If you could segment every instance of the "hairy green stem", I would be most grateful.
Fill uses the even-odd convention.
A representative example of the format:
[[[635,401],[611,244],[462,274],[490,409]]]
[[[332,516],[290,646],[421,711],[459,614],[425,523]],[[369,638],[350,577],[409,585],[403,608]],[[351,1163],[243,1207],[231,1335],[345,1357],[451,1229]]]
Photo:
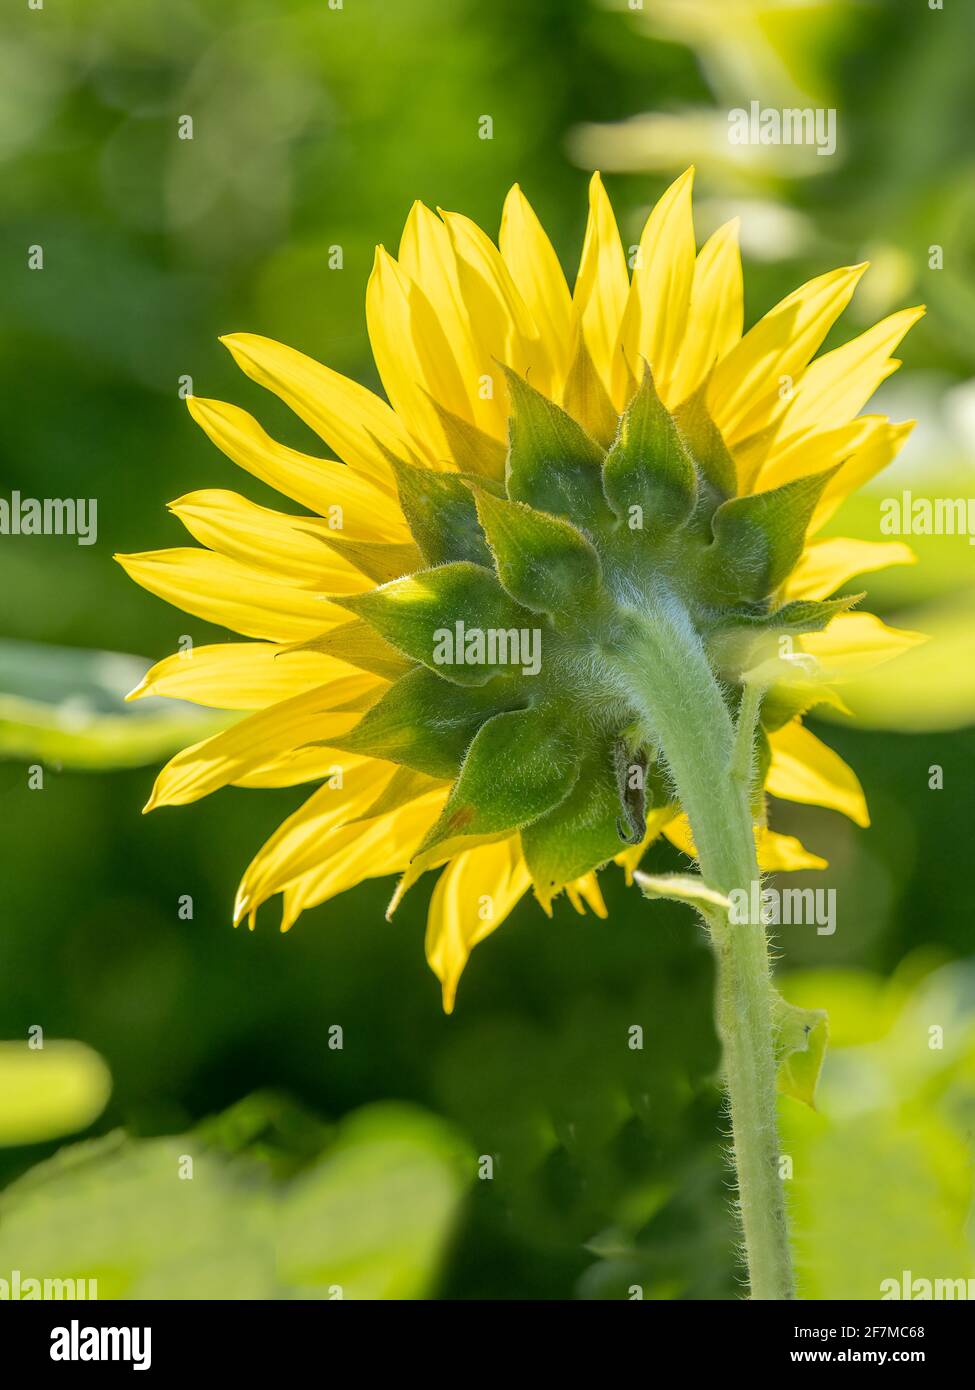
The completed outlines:
[[[611,661],[646,724],[646,732],[664,755],[691,827],[705,883],[727,896],[734,888],[746,890],[759,878],[750,801],[753,766],[753,738],[761,694],[746,688],[737,730],[699,638],[681,604],[669,595],[661,595],[650,612],[634,615],[625,640],[613,646]],[[776,1113],[776,1066],[770,998],[769,954],[764,924],[733,922],[719,910],[708,920],[717,963],[716,1018],[730,1107],[741,1219],[752,1299],[783,1300],[795,1297],[783,1189],[780,1177]]]

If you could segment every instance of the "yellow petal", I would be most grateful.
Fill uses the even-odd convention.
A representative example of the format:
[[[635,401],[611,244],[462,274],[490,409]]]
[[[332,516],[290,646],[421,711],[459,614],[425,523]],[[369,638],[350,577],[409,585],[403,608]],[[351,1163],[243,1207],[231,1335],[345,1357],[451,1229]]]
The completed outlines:
[[[496,440],[506,440],[506,420],[502,392],[486,396],[481,387],[481,377],[496,369],[476,337],[462,296],[455,252],[447,228],[438,216],[420,202],[415,202],[407,219],[399,247],[399,265],[409,280],[421,290],[444,334],[456,363],[467,404],[466,410],[453,412],[473,421],[480,429]]]
[[[312,744],[275,754],[259,765],[234,778],[230,786],[260,790],[288,788],[332,777],[349,755],[337,749]]]
[[[849,342],[817,359],[804,372],[782,421],[782,436],[800,433],[809,428],[826,429],[846,423],[857,415],[892,369],[891,353],[910,328],[926,312],[922,306],[898,311]]]
[[[794,872],[806,870],[820,870],[828,867],[828,861],[805,848],[798,838],[773,831],[767,828],[762,828],[756,831],[756,846],[759,868],[764,872]]]
[[[284,821],[256,854],[242,877],[234,907],[235,924],[298,876],[320,866],[326,835],[357,819],[367,811],[396,772],[393,764],[343,753],[336,762],[336,769],[327,782],[313,793],[301,808]]]
[[[499,238],[500,251],[515,284],[548,348],[555,374],[554,388],[560,388],[569,370],[575,319],[570,292],[559,260],[538,218],[519,186],[515,184],[509,192],[504,203]]]
[[[682,403],[701,385],[715,363],[723,358],[741,338],[743,325],[743,275],[738,241],[739,219],[735,218],[718,229],[703,246],[695,262],[684,336],[678,357],[677,366],[669,386],[669,397],[674,404]]]
[[[190,547],[114,556],[133,580],[152,593],[199,618],[224,626],[245,636],[285,642],[304,641],[347,619],[347,612],[317,595],[270,578],[239,562],[210,551]]]
[[[840,811],[860,826],[867,827],[870,822],[865,796],[856,774],[837,754],[797,721],[792,721],[769,736],[772,752],[766,787],[771,795],[799,803],[823,806]]]
[[[371,347],[387,395],[401,419],[408,421],[414,435],[423,442],[432,461],[441,461],[449,456],[449,445],[433,401],[470,423],[471,417],[469,398],[447,338],[423,292],[414,285],[381,245],[378,249],[366,293],[366,315]]]
[[[426,958],[442,985],[444,1010],[449,1014],[453,1010],[458,982],[473,948],[500,926],[529,887],[530,876],[521,851],[520,836],[516,834],[498,842],[466,850],[451,860],[439,878],[430,903],[426,937]]]
[[[370,581],[326,544],[330,536],[343,534],[332,530],[323,518],[289,516],[257,505],[235,493],[215,488],[187,494],[168,505],[195,539],[212,550],[251,567],[263,576],[322,593],[356,593],[371,587]]]
[[[874,572],[896,565],[916,563],[916,556],[909,546],[901,542],[871,542],[857,539],[837,537],[810,543],[784,585],[784,595],[788,600],[826,598],[859,574]]]
[[[763,872],[784,871],[796,871],[804,869],[818,869],[827,867],[827,861],[807,850],[797,838],[775,832],[765,827],[756,826],[755,831],[756,850],[759,867]],[[693,859],[698,858],[686,815],[680,815],[666,826],[663,833],[676,847]]]
[[[278,396],[337,452],[344,462],[392,495],[396,486],[383,449],[398,457],[418,462],[415,442],[389,405],[364,387],[291,348],[254,334],[240,333],[220,338],[244,373]]]
[[[805,634],[799,639],[803,651],[815,657],[819,670],[819,678],[824,681],[848,680],[857,677],[927,640],[923,634],[903,629],[893,629],[874,615],[863,611],[836,616],[825,631]]]
[[[272,440],[249,413],[229,403],[189,396],[187,403],[191,416],[226,455],[243,468],[273,488],[329,520],[329,524],[354,539],[403,541],[409,534],[397,498],[385,482],[380,487],[344,464],[303,454]]]
[[[568,373],[563,385],[561,404],[564,410],[569,414],[604,448],[609,448],[615,438],[618,425],[618,415],[596,369],[583,336],[577,326],[574,349]]]
[[[284,891],[281,931],[288,931],[303,911],[335,896],[365,879],[383,876],[402,870],[442,810],[450,788],[443,786],[385,815],[346,826],[329,834],[322,845],[321,865],[291,881]]]
[[[605,387],[619,410],[625,405],[613,395],[614,360],[629,289],[627,265],[614,214],[598,173],[593,174],[589,188],[589,215],[578,273],[573,292],[573,303],[580,318],[587,347]]]
[[[712,414],[730,446],[764,428],[781,415],[789,401],[785,386],[794,388],[807,364],[850,299],[866,265],[838,269],[805,283],[768,312],[717,365],[710,381],[707,400]]]
[[[496,395],[500,384],[497,362],[502,362],[529,378],[539,391],[551,395],[555,383],[551,359],[532,316],[524,302],[500,253],[483,231],[470,219],[460,214],[439,210],[448,231],[455,256],[461,293],[478,343],[490,361],[483,374],[491,377]]]
[[[127,698],[134,699],[150,696],[164,696],[229,710],[257,710],[349,674],[348,667],[334,658],[312,651],[292,651],[274,644],[249,642],[198,646],[176,653],[154,665]]]
[[[649,363],[660,396],[669,408],[680,402],[671,397],[670,385],[685,332],[695,261],[695,243],[691,202],[694,167],[677,178],[654,206],[642,232],[621,327],[619,348],[614,365],[613,399],[618,399],[625,385],[623,369],[640,375],[642,358]]]
[[[237,780],[278,755],[307,744],[322,743],[346,733],[357,723],[363,710],[376,700],[387,683],[366,674],[349,675],[249,715],[221,732],[177,754],[159,773],[145,812],[160,806],[187,804]]]
[[[823,432],[811,429],[786,441],[780,439],[775,426],[745,441],[733,450],[742,487],[750,491],[763,491],[778,487],[797,478],[828,470],[851,459],[860,450],[889,429],[889,421],[884,416],[862,416],[844,425]]]
[[[886,467],[895,457],[914,428],[915,420],[879,426],[828,483],[814,513],[808,532],[813,534],[829,521],[845,499]]]
[[[573,907],[581,915],[585,915],[586,904],[597,917],[604,920],[608,918],[608,913],[598,880],[598,876],[594,870],[566,886],[566,893]]]
[[[929,639],[900,658],[893,673],[882,668],[844,686],[843,693],[858,723],[874,729],[927,733],[970,728],[975,721],[975,591],[970,587],[927,605],[916,615]]]

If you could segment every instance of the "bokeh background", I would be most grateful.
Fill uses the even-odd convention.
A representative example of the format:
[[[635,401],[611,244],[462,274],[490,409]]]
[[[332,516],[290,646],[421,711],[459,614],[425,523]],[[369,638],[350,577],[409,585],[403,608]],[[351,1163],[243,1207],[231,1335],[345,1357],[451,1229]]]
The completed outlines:
[[[603,875],[611,919],[579,918],[563,903],[550,923],[529,901],[472,958],[454,1017],[445,1018],[421,949],[428,886],[420,885],[390,925],[382,918],[392,882],[372,882],[309,914],[283,939],[268,914],[253,935],[229,927],[233,888],[251,855],[303,793],[230,790],[190,807],[139,817],[159,759],[205,729],[196,709],[125,710],[118,697],[152,658],[224,635],[136,589],[111,554],[183,543],[165,502],[197,487],[229,487],[268,502],[193,426],[177,389],[187,374],[200,394],[239,402],[286,442],[321,453],[299,422],[236,371],[216,335],[241,329],[279,338],[374,386],[362,305],[375,243],[394,248],[412,199],[465,211],[493,234],[508,186],[519,180],[574,275],[592,168],[603,169],[627,246],[667,181],[695,161],[698,241],[733,212],[742,214],[748,323],[810,275],[869,257],[874,264],[829,347],[905,303],[929,305],[877,407],[921,422],[895,470],[842,514],[833,530],[879,539],[879,499],[900,492],[968,497],[975,486],[975,160],[971,7],[902,0],[820,3],[797,0],[492,1],[275,0],[91,0],[10,12],[0,48],[0,183],[4,220],[0,317],[0,495],[98,498],[98,545],[80,548],[71,537],[0,538],[0,1039],[0,1274],[98,1275],[103,1296],[348,1296],[729,1298],[741,1293],[722,1151],[709,956],[688,912],[642,901],[614,870]],[[919,538],[919,566],[874,577],[871,607],[936,635],[924,663],[890,668],[858,726],[816,726],[861,773],[874,819],[863,832],[827,812],[775,806],[773,823],[828,857],[839,910],[836,935],[783,930],[777,965],[789,999],[831,1012],[832,1042],[815,1113],[784,1097],[781,1115],[805,1294],[876,1299],[884,1277],[975,1277],[971,1219],[975,1076],[975,900],[970,856],[975,760],[975,554],[964,537]],[[838,151],[728,145],[727,110],[750,103],[836,107]],[[27,270],[31,245],[43,246],[44,271]],[[677,854],[661,847],[649,862],[676,868]],[[193,141],[176,138],[182,115],[193,116]]]

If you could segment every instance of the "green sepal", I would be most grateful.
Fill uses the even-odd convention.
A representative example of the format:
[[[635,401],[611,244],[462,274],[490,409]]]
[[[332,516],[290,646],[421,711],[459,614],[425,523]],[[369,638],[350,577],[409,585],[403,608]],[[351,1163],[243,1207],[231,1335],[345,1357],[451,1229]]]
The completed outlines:
[[[521,829],[554,808],[570,793],[578,778],[580,755],[576,743],[565,726],[565,721],[546,709],[530,708],[499,714],[484,723],[471,744],[442,815],[416,853],[425,853],[442,841],[458,836],[488,835]]]
[[[726,629],[741,628],[754,632],[766,631],[779,635],[783,634],[796,635],[823,630],[837,616],[848,611],[865,597],[865,591],[857,594],[826,600],[794,600],[778,608],[763,612],[733,611],[723,616],[716,630],[720,632]]]
[[[693,461],[681,438],[674,421],[657,394],[649,367],[645,367],[643,379],[621,420],[617,437],[606,457],[603,469],[603,486],[606,497],[615,515],[632,529],[657,538],[683,525],[692,514],[697,498],[697,476]],[[640,525],[632,526],[634,515]]]
[[[533,612],[573,618],[598,616],[609,600],[602,587],[602,569],[598,554],[588,539],[570,522],[517,501],[500,500],[481,490],[476,490],[477,513],[493,555],[500,583],[513,598]]]
[[[734,460],[717,425],[708,411],[706,403],[707,382],[705,382],[675,412],[676,425],[701,474],[724,499],[735,497],[738,491],[737,469]]]
[[[773,490],[732,498],[717,509],[712,520],[713,542],[703,554],[699,575],[701,596],[712,603],[731,604],[757,602],[769,595],[782,583],[797,563],[803,549],[806,532],[814,510],[826,486],[838,469],[832,469],[797,479]]]
[[[842,713],[850,713],[839,694],[827,685],[809,681],[778,682],[767,691],[763,700],[761,712],[761,725],[770,732],[775,732],[795,718],[803,715],[819,704],[828,704]]]
[[[316,637],[288,645],[283,651],[315,651],[336,658],[355,668],[392,680],[397,679],[411,669],[413,664],[385,640],[367,623],[359,618],[333,627]]]
[[[444,681],[424,668],[414,668],[394,684],[348,734],[329,741],[329,746],[394,762],[437,778],[452,779],[456,776],[464,755],[481,726],[502,710],[513,708],[519,701],[512,683],[501,678],[477,689],[459,687]]]
[[[828,1016],[824,1010],[803,1009],[786,1001],[776,990],[772,989],[772,1014],[775,1033],[775,1051],[778,1064],[777,1089],[815,1110],[815,1095],[828,1043]]]
[[[552,900],[565,886],[612,858],[621,848],[617,827],[620,815],[620,803],[610,748],[604,744],[587,753],[581,764],[578,779],[573,789],[562,802],[521,831],[522,849],[533,880],[536,895],[545,910],[549,911]]]
[[[766,662],[779,656],[781,638],[791,639],[809,632],[821,631],[838,615],[846,612],[864,597],[863,593],[829,600],[795,600],[777,609],[764,612],[733,611],[723,616],[707,636],[708,651],[717,669],[738,674],[756,669]]]
[[[641,871],[635,871],[633,877],[645,897],[671,900],[693,906],[706,918],[716,913],[726,914],[730,906],[729,899],[716,890],[708,886],[701,877],[691,874],[649,875]]]
[[[445,409],[436,399],[425,392],[437,415],[445,436],[452,458],[460,473],[503,482],[507,453],[506,446],[468,421]]]
[[[323,538],[325,545],[375,583],[384,583],[422,568],[425,561],[417,546],[410,542],[399,544],[384,541],[376,542],[349,539],[339,535],[328,535]]]
[[[400,505],[412,535],[426,563],[436,565],[463,560],[490,566],[490,555],[477,518],[474,502],[469,489],[460,474],[417,467],[391,458],[396,479]]]
[[[529,630],[532,616],[505,592],[492,569],[462,561],[424,570],[361,594],[336,596],[333,601],[367,621],[392,645],[448,682],[469,686],[482,685],[497,674],[513,674],[519,667],[496,659],[509,653],[497,641],[498,634]],[[494,662],[486,639],[493,634],[495,638]],[[465,639],[481,643],[481,653]]]
[[[602,449],[571,416],[532,387],[516,373],[505,367],[512,408],[509,424],[510,438],[506,482],[509,497],[555,515],[565,516],[579,524],[593,526],[611,519],[601,489]]]

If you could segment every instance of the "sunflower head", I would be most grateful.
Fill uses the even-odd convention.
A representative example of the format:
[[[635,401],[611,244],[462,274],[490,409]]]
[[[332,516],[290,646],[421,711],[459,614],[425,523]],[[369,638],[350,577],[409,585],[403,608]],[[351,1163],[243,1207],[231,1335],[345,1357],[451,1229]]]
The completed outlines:
[[[744,661],[752,666],[757,643],[823,628],[850,600],[778,602],[775,596],[801,555],[810,518],[834,469],[758,494],[739,494],[734,462],[699,392],[672,415],[661,401],[647,363],[605,449],[567,412],[511,370],[504,371],[511,412],[505,458],[485,449],[478,473],[434,472],[391,457],[401,503],[422,567],[361,594],[335,598],[355,618],[312,644],[339,656],[354,641],[354,662],[383,675],[398,658],[403,673],[338,746],[452,782],[444,810],[419,845],[410,876],[474,837],[517,835],[536,894],[547,909],[554,895],[646,836],[647,812],[674,804],[667,773],[617,675],[613,656],[641,615],[668,604],[680,610],[705,643],[734,703]]]
[[[856,777],[800,722],[816,702],[839,701],[837,681],[909,642],[831,594],[859,572],[912,558],[904,546],[814,538],[848,493],[890,460],[908,428],[857,412],[892,366],[891,351],[918,311],[905,311],[814,362],[814,352],[849,299],[863,266],[828,273],[793,293],[742,337],[741,269],[733,223],[695,249],[688,172],[651,212],[629,276],[614,219],[597,176],[579,274],[571,295],[553,250],[519,188],[508,195],[498,249],[465,217],[413,208],[396,262],[380,248],[366,300],[371,341],[390,404],[294,351],[242,334],[225,341],[246,372],[284,398],[345,461],[317,460],[275,443],[242,410],[192,399],[191,412],[231,458],[308,507],[313,516],[279,515],[226,493],[194,493],[173,508],[206,549],[123,557],[130,574],[158,593],[260,641],[205,648],[158,665],[135,694],[168,693],[250,713],[222,734],[178,756],[160,776],[150,805],[194,799],[219,785],[322,784],[254,859],[238,894],[238,918],[282,891],[288,927],[301,910],[370,875],[403,871],[396,899],[427,868],[445,866],[432,901],[427,950],[449,1005],[471,946],[495,928],[529,885],[547,911],[558,892],[605,912],[593,872],[613,858],[630,871],[660,831],[694,852],[662,752],[619,672],[638,625],[664,613],[704,654],[733,718],[746,683],[759,678],[767,691],[756,745],[755,826],[767,868],[823,863],[766,827],[764,791],[832,806],[867,822]]]

